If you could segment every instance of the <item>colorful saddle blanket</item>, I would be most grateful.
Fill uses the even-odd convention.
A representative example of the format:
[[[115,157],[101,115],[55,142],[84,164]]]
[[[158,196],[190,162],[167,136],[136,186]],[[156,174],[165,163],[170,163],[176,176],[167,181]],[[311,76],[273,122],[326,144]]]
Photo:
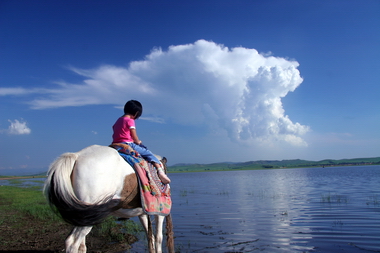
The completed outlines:
[[[140,154],[136,151],[126,144],[113,143],[113,144],[109,146],[115,148],[119,153],[134,169],[139,179],[141,202],[144,212],[150,215],[169,215],[171,210],[171,206],[172,204],[170,194],[170,186],[167,184],[163,184],[158,177],[155,167],[142,158]]]

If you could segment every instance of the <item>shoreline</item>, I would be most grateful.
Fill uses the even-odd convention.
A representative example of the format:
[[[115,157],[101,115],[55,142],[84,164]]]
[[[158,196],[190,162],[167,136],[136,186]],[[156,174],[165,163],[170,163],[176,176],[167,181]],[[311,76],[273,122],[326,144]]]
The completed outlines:
[[[1,176],[0,174],[0,180],[4,180],[19,179],[23,179],[38,178],[43,178],[47,176]]]
[[[196,169],[192,170],[186,169],[182,170],[178,169],[178,166],[174,166],[172,167],[177,169],[171,171],[169,166],[168,169],[168,174],[173,173],[182,173],[203,172],[207,172],[228,171],[232,171],[255,170],[263,170],[282,169],[286,169],[309,168],[314,168],[319,169],[317,168],[344,167],[367,166],[373,166],[380,165],[380,164],[335,164],[333,165],[314,165],[298,166],[280,167],[272,166],[274,167],[270,167],[264,168],[266,167],[243,168],[245,167],[237,168],[225,168],[211,169],[207,169],[207,165],[203,165],[201,166],[206,168],[204,169]],[[44,175],[24,176],[6,176],[0,175],[0,180],[22,179],[39,178],[45,178],[48,177]],[[183,167],[186,168],[186,166]]]

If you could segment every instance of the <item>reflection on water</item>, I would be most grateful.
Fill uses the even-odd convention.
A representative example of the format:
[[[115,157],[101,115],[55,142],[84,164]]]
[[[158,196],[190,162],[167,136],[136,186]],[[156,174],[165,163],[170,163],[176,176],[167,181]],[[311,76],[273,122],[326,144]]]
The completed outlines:
[[[380,166],[357,167],[343,167],[241,171],[190,173],[171,174],[172,184],[171,184],[173,205],[172,212],[174,227],[176,252],[250,252],[254,251],[281,252],[380,252]],[[0,184],[17,185],[41,186],[45,178],[14,181],[1,180]],[[135,244],[130,252],[146,252],[146,241],[142,240]]]
[[[171,174],[173,207],[172,212],[174,227],[176,249],[180,252],[250,252],[255,251],[280,252],[363,252],[380,251],[380,166],[344,167],[242,171]],[[140,252],[144,245],[142,240],[131,252]]]

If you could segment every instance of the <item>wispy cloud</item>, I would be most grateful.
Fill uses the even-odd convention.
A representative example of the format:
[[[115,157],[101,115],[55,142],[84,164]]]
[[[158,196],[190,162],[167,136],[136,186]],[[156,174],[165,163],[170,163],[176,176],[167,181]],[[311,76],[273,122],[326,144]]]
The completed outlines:
[[[200,40],[192,44],[172,46],[166,51],[155,49],[141,61],[131,62],[128,67],[122,67],[107,65],[87,70],[71,67],[70,70],[85,78],[81,83],[57,82],[58,88],[42,92],[47,94],[30,102],[31,108],[40,109],[69,106],[77,106],[97,104],[108,104],[123,105],[128,99],[138,99],[144,104],[144,116],[150,119],[170,120],[180,124],[208,124],[226,130],[233,141],[243,142],[280,140],[300,146],[307,146],[301,136],[309,131],[309,127],[297,123],[293,123],[283,108],[281,99],[298,87],[303,81],[297,68],[299,64],[295,61],[269,55],[260,54],[254,49],[239,47],[229,49],[222,45],[204,40]],[[29,90],[20,89],[20,94]]]
[[[29,94],[30,92],[30,90],[28,89],[18,87],[14,88],[1,88],[0,86],[0,94],[1,96],[14,95],[20,95]]]
[[[51,91],[51,90],[35,88],[34,89],[30,89],[19,87],[8,88],[0,87],[0,96],[19,95],[26,95],[36,93],[50,93]]]
[[[157,123],[163,124],[165,123],[165,119],[157,117],[142,117],[139,119],[149,121]]]

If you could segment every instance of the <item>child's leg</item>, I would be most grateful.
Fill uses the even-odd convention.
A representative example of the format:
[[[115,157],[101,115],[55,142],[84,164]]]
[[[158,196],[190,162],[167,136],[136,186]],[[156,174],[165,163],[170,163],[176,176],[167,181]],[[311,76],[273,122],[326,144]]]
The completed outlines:
[[[131,147],[135,149],[143,158],[149,162],[151,162],[157,170],[157,173],[161,181],[165,184],[169,184],[171,181],[167,175],[165,173],[161,163],[154,155],[151,151],[136,144],[132,144]]]

